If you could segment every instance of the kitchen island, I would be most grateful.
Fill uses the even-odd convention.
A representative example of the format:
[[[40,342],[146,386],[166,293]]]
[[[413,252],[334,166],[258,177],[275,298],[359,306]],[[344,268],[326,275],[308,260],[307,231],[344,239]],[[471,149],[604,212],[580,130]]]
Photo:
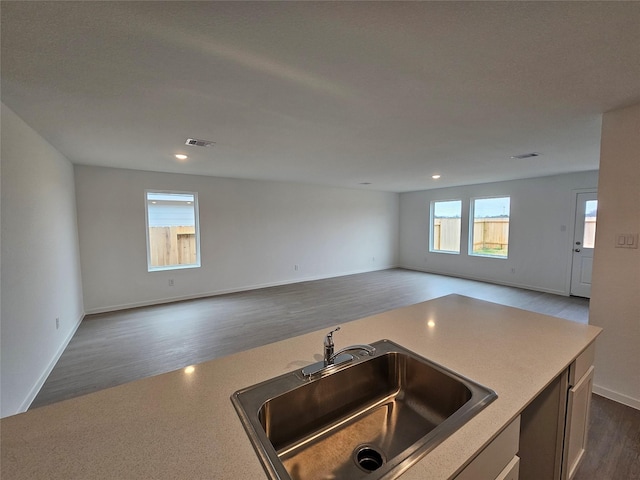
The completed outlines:
[[[0,476],[4,479],[159,479],[172,478],[237,480],[267,478],[230,400],[231,394],[240,389],[313,363],[322,358],[322,342],[326,332],[321,330],[200,364],[194,367],[144,379],[30,411],[0,420],[1,450]],[[494,390],[499,397],[403,474],[402,479],[453,479],[510,424],[592,344],[601,330],[595,327],[456,295],[451,295],[343,324],[335,337],[336,349],[352,344],[369,343],[386,338]]]

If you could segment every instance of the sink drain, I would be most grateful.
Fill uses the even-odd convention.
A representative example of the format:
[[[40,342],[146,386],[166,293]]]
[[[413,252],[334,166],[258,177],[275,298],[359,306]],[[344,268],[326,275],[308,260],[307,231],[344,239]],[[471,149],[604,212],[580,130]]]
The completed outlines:
[[[354,454],[354,459],[357,465],[363,470],[367,472],[371,472],[380,468],[385,462],[384,455],[371,445],[364,445],[355,449]]]

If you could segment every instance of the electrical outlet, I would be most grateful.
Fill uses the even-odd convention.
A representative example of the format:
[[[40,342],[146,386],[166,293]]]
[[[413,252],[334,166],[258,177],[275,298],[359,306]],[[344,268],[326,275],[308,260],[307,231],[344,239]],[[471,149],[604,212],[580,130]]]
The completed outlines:
[[[59,328],[59,317],[56,317],[55,321],[56,329],[57,331]]]
[[[169,279],[168,281],[168,285],[171,287],[175,286],[174,285],[174,279]]]

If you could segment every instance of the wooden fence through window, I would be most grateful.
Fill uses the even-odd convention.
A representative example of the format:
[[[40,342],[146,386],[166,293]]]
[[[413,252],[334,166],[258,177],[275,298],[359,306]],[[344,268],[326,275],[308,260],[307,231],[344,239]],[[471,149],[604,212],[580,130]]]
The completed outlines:
[[[439,251],[444,251],[459,252],[460,244],[461,218],[435,218],[434,221],[433,249]]]
[[[508,248],[509,218],[479,218],[474,220],[473,242],[473,252],[495,252],[500,255],[505,254]],[[460,248],[461,218],[436,218],[434,221],[433,250],[450,251],[458,252]]]
[[[584,229],[583,242],[583,248],[594,248],[595,246],[596,221],[596,217],[585,217]]]
[[[478,218],[474,220],[473,247],[473,252],[480,252],[489,253],[486,251],[492,251],[501,252],[498,254],[506,254],[506,250],[508,246],[509,222],[509,218]]]
[[[185,265],[196,264],[197,258],[195,231],[195,226],[175,226],[171,227],[149,227],[149,234],[151,266]]]

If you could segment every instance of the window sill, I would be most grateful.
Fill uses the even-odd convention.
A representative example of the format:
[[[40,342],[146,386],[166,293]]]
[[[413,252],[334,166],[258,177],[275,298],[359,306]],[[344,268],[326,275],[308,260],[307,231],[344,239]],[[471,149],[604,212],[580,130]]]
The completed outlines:
[[[199,264],[191,264],[189,265],[175,265],[156,267],[148,267],[148,272],[170,271],[175,270],[190,269],[199,268],[202,266]]]
[[[478,254],[470,253],[469,256],[474,257],[488,258],[497,259],[507,260],[508,258],[508,256],[493,255],[487,254]]]

